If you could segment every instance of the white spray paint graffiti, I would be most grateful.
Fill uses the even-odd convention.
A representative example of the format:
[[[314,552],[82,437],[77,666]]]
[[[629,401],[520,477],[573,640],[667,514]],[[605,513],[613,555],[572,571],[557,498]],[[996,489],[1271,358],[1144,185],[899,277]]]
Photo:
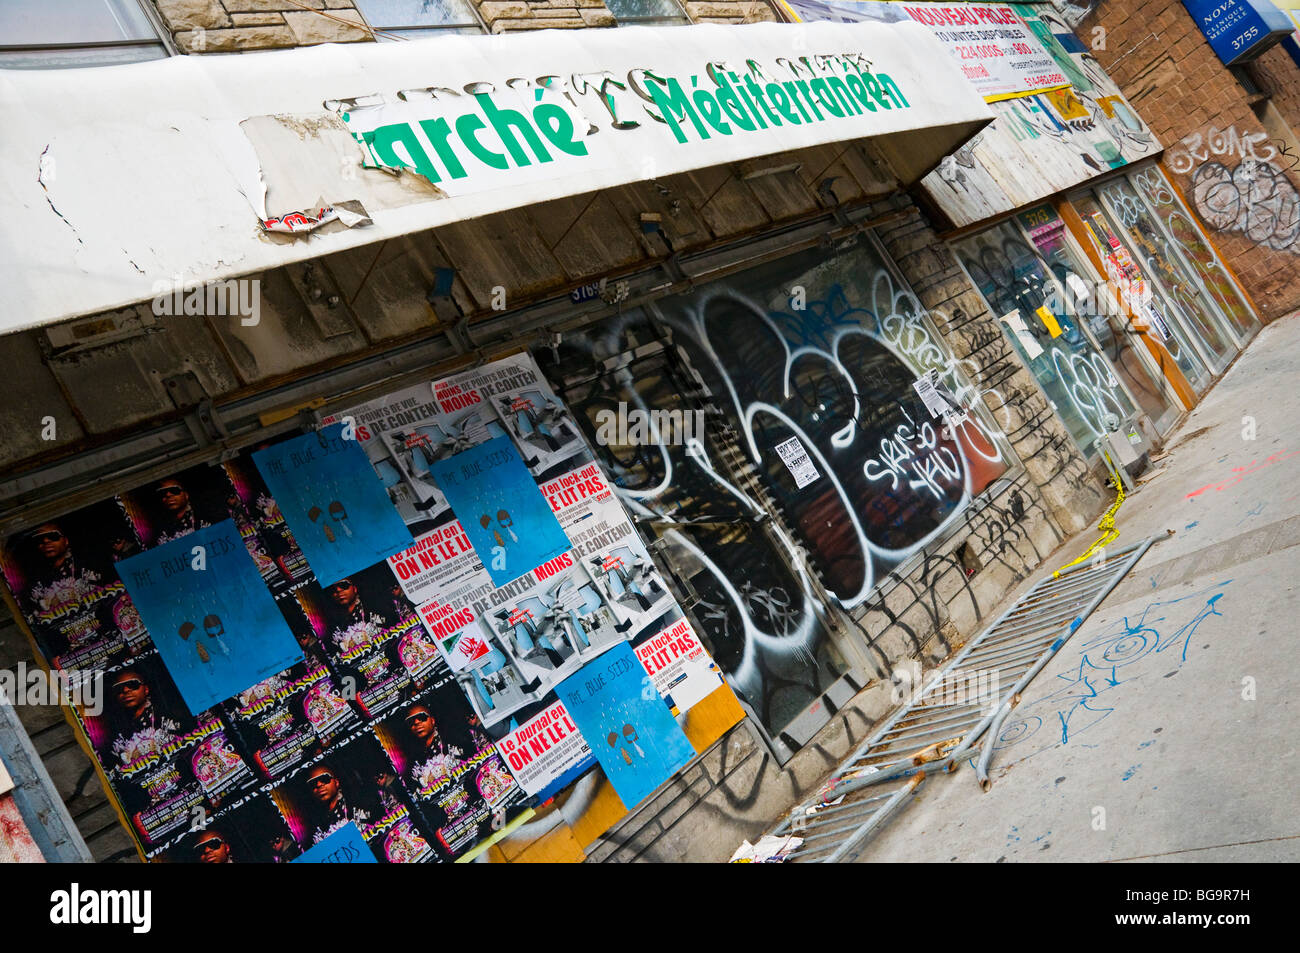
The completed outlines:
[[[1274,161],[1279,155],[1278,149],[1263,131],[1241,133],[1234,125],[1223,129],[1211,126],[1207,133],[1193,132],[1170,151],[1169,166],[1174,173],[1191,175],[1191,202],[1202,219],[1215,230],[1242,234],[1256,244],[1277,250],[1292,251],[1300,234],[1300,194],[1286,174]],[[1238,162],[1231,169],[1226,163],[1234,159]]]
[[[589,416],[613,400],[650,413],[680,405],[682,385],[656,391],[654,380],[668,377],[674,360],[724,412],[705,437],[675,448],[656,440],[629,459],[627,449],[611,448],[605,463],[622,499],[638,520],[654,524],[679,579],[690,579],[696,619],[715,645],[715,655],[733,687],[754,705],[770,731],[781,729],[784,718],[764,713],[775,684],[812,690],[827,635],[822,619],[827,594],[845,608],[860,606],[873,594],[880,568],[893,567],[952,526],[980,490],[1004,471],[1010,455],[1003,429],[981,404],[986,389],[970,381],[976,365],[955,359],[939,342],[919,301],[884,268],[872,269],[863,307],[853,307],[839,284],[801,309],[771,310],[736,287],[714,286],[689,298],[662,302],[658,322],[639,312],[619,317],[565,345],[583,352],[583,372],[552,377],[570,404]],[[803,500],[815,499],[818,512],[802,517],[782,498],[786,528],[769,517],[772,496],[783,494],[776,443],[796,438],[820,476]],[[910,383],[928,368],[938,369],[940,380],[967,410],[946,422],[929,420]],[[758,479],[736,477],[736,450],[747,459]],[[1007,403],[993,390],[997,407]]]

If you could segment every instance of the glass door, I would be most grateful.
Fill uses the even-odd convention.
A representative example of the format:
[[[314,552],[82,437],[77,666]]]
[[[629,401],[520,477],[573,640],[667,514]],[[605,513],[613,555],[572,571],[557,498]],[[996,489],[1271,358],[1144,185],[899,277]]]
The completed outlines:
[[[1152,165],[1139,172],[1130,173],[1130,180],[1147,205],[1154,213],[1172,242],[1196,274],[1200,282],[1221,313],[1229,321],[1229,327],[1242,347],[1260,329],[1261,324],[1208,241],[1166,179],[1158,166]]]
[[[1091,455],[1093,439],[1107,431],[1106,418],[1112,415],[1121,421],[1136,409],[1112,367],[1065,306],[1065,296],[1051,271],[1012,222],[1005,222],[954,244],[964,266],[996,317],[1005,337],[1037,380],[1081,452]],[[1034,210],[1030,218],[1037,221],[1041,210]]]
[[[1070,201],[1077,211],[1095,248],[1105,264],[1107,278],[1123,300],[1129,311],[1149,324],[1151,334],[1166,351],[1196,393],[1202,393],[1212,381],[1213,374],[1191,340],[1191,336],[1172,304],[1159,287],[1153,284],[1146,270],[1146,255],[1135,255],[1120,236],[1121,232],[1102,208],[1096,196],[1089,192],[1073,196]]]
[[[1131,398],[1146,415],[1159,435],[1164,437],[1182,415],[1183,409],[1144,346],[1136,346],[1123,314],[1113,304],[1105,286],[1105,279],[1098,276],[1081,251],[1074,244],[1063,221],[1049,204],[1016,215],[1016,221],[1022,232],[1049,268],[1058,285],[1065,304],[1065,310],[1088,336]]]
[[[1116,223],[1126,232],[1132,250],[1140,257],[1148,276],[1158,287],[1169,304],[1172,319],[1183,323],[1191,342],[1200,352],[1212,375],[1217,376],[1235,355],[1237,348],[1213,302],[1203,290],[1197,278],[1127,180],[1115,179],[1096,188]]]

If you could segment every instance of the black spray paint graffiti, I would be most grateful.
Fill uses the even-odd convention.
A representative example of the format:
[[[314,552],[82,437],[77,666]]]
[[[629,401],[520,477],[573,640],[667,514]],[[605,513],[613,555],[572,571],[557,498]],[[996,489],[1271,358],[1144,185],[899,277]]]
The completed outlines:
[[[1255,159],[1244,159],[1232,171],[1219,162],[1207,162],[1199,168],[1193,178],[1192,200],[1206,223],[1217,230],[1240,232],[1256,243],[1278,250],[1291,250],[1300,234],[1300,196],[1285,174],[1268,163]]]
[[[1257,244],[1277,250],[1292,251],[1300,234],[1300,193],[1277,162],[1280,152],[1263,131],[1242,133],[1232,126],[1223,130],[1211,126],[1208,133],[1194,133],[1186,137],[1170,152],[1169,162],[1172,172],[1191,175],[1191,202],[1202,219],[1214,230],[1242,234]]]
[[[547,372],[567,403],[587,421],[621,401],[649,412],[687,409],[694,401],[714,407],[705,438],[682,445],[602,446],[599,452],[626,505],[658,541],[722,670],[775,734],[847,666],[829,644],[824,620],[832,609],[866,607],[879,578],[947,531],[1007,467],[1004,435],[979,406],[983,396],[930,331],[926,312],[873,256],[844,255],[833,268],[843,285],[818,273],[821,255],[793,257],[719,287],[660,303],[656,319],[637,311],[564,343],[561,361]],[[911,385],[929,367],[938,370],[945,385],[969,411],[949,420],[932,419]],[[800,487],[778,446],[791,452],[792,443],[817,476]],[[823,291],[804,291],[804,281]]]
[[[601,462],[638,525],[666,563],[715,661],[771,734],[775,735],[846,670],[828,651],[828,634],[820,614],[822,599],[807,568],[782,556],[796,547],[772,521],[760,491],[736,473],[740,455],[736,438],[721,421],[707,417],[704,435],[677,444],[661,438],[652,424],[650,442],[601,441],[597,433],[599,415],[621,403],[648,412],[701,409],[704,395],[672,345],[672,335],[640,311],[564,339],[557,363],[539,355],[549,378],[591,438]]]

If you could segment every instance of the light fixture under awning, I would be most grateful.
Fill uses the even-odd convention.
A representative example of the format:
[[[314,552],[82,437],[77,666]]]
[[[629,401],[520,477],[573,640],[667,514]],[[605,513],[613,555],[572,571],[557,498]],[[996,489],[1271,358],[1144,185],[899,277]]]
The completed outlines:
[[[0,334],[143,301],[169,290],[242,275],[449,223],[599,189],[841,141],[869,138],[904,185],[915,181],[993,117],[931,34],[919,25],[813,23],[532,32],[505,36],[447,36],[395,44],[354,44],[235,56],[195,56],[94,70],[0,71],[3,246],[0,269],[8,296]]]

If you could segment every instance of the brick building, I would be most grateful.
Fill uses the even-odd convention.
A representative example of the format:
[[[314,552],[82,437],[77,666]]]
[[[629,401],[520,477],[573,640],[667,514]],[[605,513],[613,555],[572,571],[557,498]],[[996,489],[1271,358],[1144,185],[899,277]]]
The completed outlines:
[[[1273,320],[1300,307],[1300,261],[1296,254],[1300,234],[1300,195],[1294,157],[1300,148],[1295,131],[1300,120],[1300,67],[1282,44],[1273,46],[1251,61],[1228,67],[1217,55],[1187,8],[1177,0],[1138,3],[1105,0],[1076,7],[1071,15],[1083,37],[1097,37],[1095,55],[1166,146],[1161,165],[1210,231],[1213,241],[1265,321]]]

